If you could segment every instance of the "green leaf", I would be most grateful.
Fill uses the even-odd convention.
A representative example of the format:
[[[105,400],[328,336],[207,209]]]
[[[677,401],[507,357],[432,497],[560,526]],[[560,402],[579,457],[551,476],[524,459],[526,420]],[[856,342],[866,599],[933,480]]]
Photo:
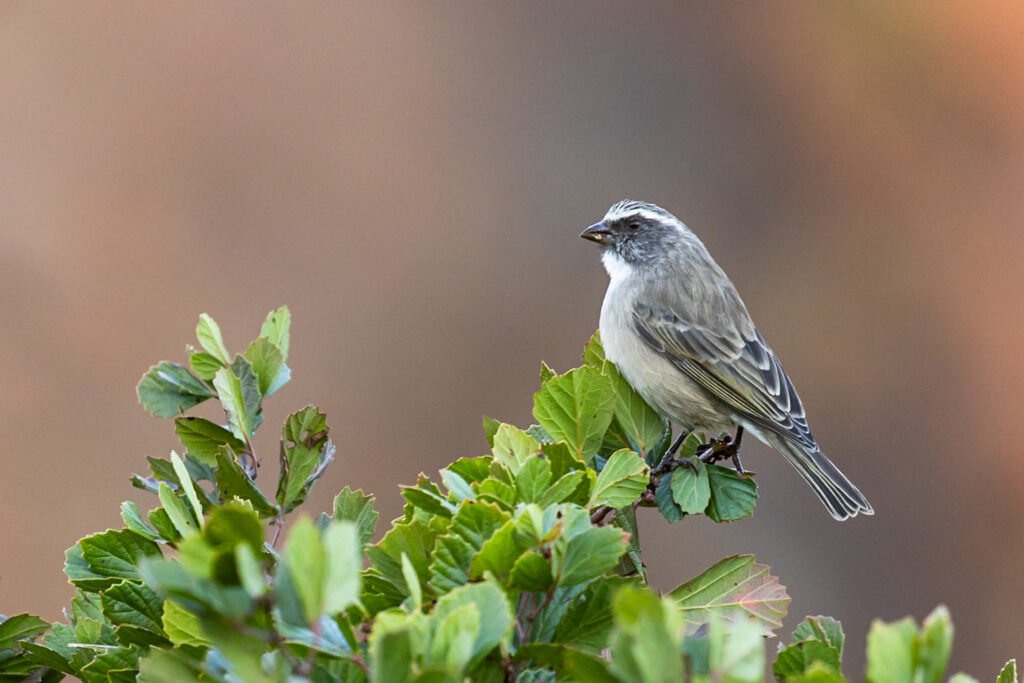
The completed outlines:
[[[948,610],[945,606],[939,605],[923,622],[918,644],[918,664],[915,676],[915,683],[939,683],[942,679],[949,661],[953,643],[953,627]]]
[[[398,613],[387,612],[379,614],[369,638],[370,678],[371,683],[405,683],[412,680],[414,654],[422,649],[421,637],[412,616]]]
[[[483,416],[482,421],[482,426],[487,443],[489,447],[493,447],[496,433],[501,424],[501,422],[493,418],[487,416]]]
[[[614,625],[612,606],[612,595],[629,580],[618,578],[596,581],[589,585],[579,598],[572,601],[562,618],[557,622],[552,641],[593,651],[599,651],[606,647],[609,635]]]
[[[227,662],[232,676],[229,680],[244,681],[248,683],[279,683],[286,680],[285,663],[282,657],[264,657],[267,647],[265,640],[257,635],[244,632],[228,623],[218,620],[203,623],[204,633]]]
[[[200,502],[193,482],[190,474],[186,468],[185,463],[177,453],[172,451],[170,456],[171,462],[186,498],[190,505],[193,514],[200,528],[204,525],[204,521],[203,508]]]
[[[577,470],[565,474],[546,489],[536,501],[541,508],[564,502],[576,502],[576,492],[587,478],[587,472]]]
[[[585,366],[601,370],[605,366],[606,357],[600,337],[600,332],[596,330],[584,347],[582,361]]]
[[[269,340],[279,351],[283,360],[286,362],[289,354],[290,340],[291,314],[288,306],[282,306],[268,314],[261,328],[260,336]]]
[[[624,681],[635,681],[639,683],[674,683],[683,680],[682,658],[680,652],[683,643],[682,630],[682,620],[678,613],[668,601],[660,599],[646,589],[627,587],[615,594],[612,600],[615,627],[610,640],[613,671]]]
[[[190,355],[189,359],[190,365],[194,373],[202,380],[208,382],[212,380],[216,374],[216,372],[224,366],[216,357],[204,352],[197,352]]]
[[[685,515],[681,507],[675,501],[672,487],[673,473],[667,473],[660,476],[658,483],[655,489],[655,502],[659,510],[665,519],[670,523],[674,523],[680,521]]]
[[[244,472],[231,451],[226,446],[218,450],[217,461],[217,485],[221,493],[225,498],[236,497],[249,502],[261,517],[272,517],[277,515],[278,508],[266,499],[261,491]]]
[[[754,621],[740,621],[726,625],[721,619],[713,619],[709,632],[709,657],[712,680],[728,683],[761,683],[764,677],[765,661],[764,640],[761,628]]]
[[[792,644],[780,650],[772,667],[773,673],[780,678],[818,672],[838,672],[840,668],[844,637],[841,625],[831,617],[805,617],[805,619],[793,630]]]
[[[231,431],[239,439],[246,442],[250,439],[258,422],[257,415],[260,409],[261,396],[259,392],[258,380],[249,361],[240,356],[231,366],[218,371],[213,381],[218,397],[227,415]]]
[[[217,453],[223,445],[227,445],[236,453],[242,452],[247,448],[244,442],[233,435],[229,430],[203,418],[193,417],[180,417],[175,420],[175,431],[179,439],[189,454],[201,462],[210,466],[216,466]]]
[[[103,614],[110,623],[121,628],[117,629],[119,641],[126,634],[138,631],[146,632],[142,635],[135,633],[127,638],[127,642],[145,645],[167,643],[163,636],[162,623],[163,600],[147,587],[134,582],[122,581],[105,590],[101,596]]]
[[[301,602],[306,623],[310,624],[315,623],[324,612],[324,589],[327,570],[327,559],[325,549],[319,531],[308,517],[301,517],[291,528],[284,548],[283,555],[292,584]]]
[[[1010,659],[1000,672],[996,680],[996,683],[1018,683],[1018,677],[1017,664],[1015,659]]]
[[[485,572],[490,572],[500,580],[508,576],[516,560],[522,551],[516,540],[516,523],[515,519],[510,519],[493,533],[482,545],[479,552],[472,559],[469,570],[469,578],[474,579],[482,577]]]
[[[205,351],[223,364],[228,366],[231,362],[231,356],[226,347],[223,340],[220,328],[214,319],[206,313],[202,313],[199,317],[199,321],[196,329],[196,335],[200,344]]]
[[[80,540],[78,544],[67,551],[66,571],[71,582],[85,590],[97,590],[109,587],[120,579],[140,580],[138,565],[146,557],[161,557],[161,552],[156,543],[128,530],[108,531],[88,536]]]
[[[899,621],[887,624],[879,620],[873,622],[867,638],[867,663],[866,680],[870,683],[914,683],[914,651],[917,629],[913,619],[908,617]]]
[[[439,471],[442,481],[452,497],[458,502],[475,499],[476,495],[468,481],[457,473],[446,468]]]
[[[360,546],[364,545],[372,540],[379,517],[374,508],[374,496],[365,494],[360,490],[353,490],[347,486],[334,498],[333,517],[335,521],[350,521],[356,525]]]
[[[616,567],[621,557],[625,554],[628,545],[626,534],[617,528],[609,527],[594,527],[569,537],[564,535],[557,540],[552,549],[552,565],[559,585],[568,586],[586,582]]]
[[[475,663],[500,644],[509,642],[514,621],[512,607],[503,590],[489,580],[481,583],[469,584],[459,587],[440,597],[431,616],[432,622],[437,623],[464,605],[474,604],[483,618],[471,650],[471,663]]]
[[[38,617],[27,614],[19,614],[0,621],[0,651],[15,647],[18,641],[32,640],[46,631],[50,624]]]
[[[513,474],[517,474],[528,461],[540,452],[540,446],[532,436],[512,425],[502,423],[496,431],[492,450],[494,461],[503,465]]]
[[[487,540],[510,519],[510,515],[496,505],[479,501],[465,501],[458,509],[447,532],[437,538],[432,562],[430,566],[430,583],[438,594],[442,594],[468,582],[471,562]]]
[[[678,505],[680,510],[686,514],[699,514],[704,512],[710,502],[711,494],[710,480],[707,466],[698,457],[687,461],[688,465],[675,469],[671,474],[671,487],[673,499]]]
[[[366,550],[372,564],[382,578],[404,596],[409,596],[401,566],[401,558],[403,553],[407,555],[417,573],[422,587],[428,585],[430,577],[429,564],[435,541],[435,534],[425,525],[417,521],[395,523],[380,541]]]
[[[156,417],[165,418],[174,417],[202,402],[214,396],[210,389],[181,365],[165,361],[151,367],[144,375],[137,386],[137,396],[142,407]]]
[[[538,455],[527,460],[516,477],[516,486],[518,494],[518,501],[526,503],[533,503],[542,498],[548,489],[551,478],[551,464],[544,456]]]
[[[136,504],[132,501],[124,501],[121,505],[121,517],[127,528],[151,540],[157,540],[161,538],[159,533],[143,520]]]
[[[551,379],[535,394],[533,414],[540,424],[554,439],[567,442],[580,460],[589,461],[598,450],[613,415],[615,395],[610,380],[596,369],[583,367]]]
[[[158,494],[162,506],[179,534],[185,539],[198,533],[198,528],[192,515],[181,498],[177,496],[166,483],[160,482]]]
[[[287,513],[304,501],[313,485],[333,460],[335,453],[333,442],[329,438],[329,430],[325,415],[315,406],[308,406],[288,417],[283,428],[281,444],[281,472],[277,492],[277,502]]]
[[[531,662],[544,665],[557,672],[558,676],[546,677],[539,675],[535,677],[525,677],[526,671],[517,679],[517,683],[548,683],[561,680],[591,683],[623,683],[623,680],[611,673],[608,663],[597,655],[580,649],[559,644],[537,643],[529,643],[518,648],[514,656],[517,661]]]
[[[283,356],[276,346],[266,338],[261,337],[254,341],[250,345],[242,355],[250,362],[258,379],[259,392],[265,397],[272,395],[287,383],[291,377],[291,370],[284,362]]]
[[[509,577],[510,585],[516,589],[534,592],[542,592],[547,591],[554,581],[551,562],[540,553],[534,550],[530,550],[519,556],[513,564]]]
[[[426,665],[444,667],[450,673],[461,673],[469,663],[473,655],[473,648],[481,627],[481,613],[475,604],[469,603],[454,608],[441,618],[434,619],[430,633],[430,643],[425,654],[424,659]]]
[[[949,679],[949,683],[978,683],[977,679],[969,675],[962,672],[959,672],[953,676]]]
[[[209,640],[203,635],[199,617],[173,601],[167,600],[163,603],[162,626],[163,630],[174,645],[179,645],[209,646]]]
[[[643,493],[649,481],[650,469],[639,455],[628,449],[623,449],[613,453],[599,474],[591,496],[590,507],[605,505],[616,509],[625,507],[637,501]]]
[[[841,656],[844,648],[845,636],[840,622],[831,617],[823,616],[807,616],[794,630],[792,638],[793,642],[809,640],[817,640],[830,646]]]
[[[89,663],[80,670],[79,677],[85,683],[118,683],[125,680],[130,681],[134,679],[134,673],[137,669],[139,652],[136,648],[124,647],[117,647],[112,649],[105,649],[99,654],[93,657]],[[116,672],[128,672],[126,678],[116,674]]]
[[[769,636],[782,626],[782,620],[786,615],[790,598],[776,577],[769,574],[769,567],[756,563],[753,555],[739,555],[723,559],[694,579],[673,590],[670,595],[685,616],[687,634],[693,634],[702,626],[719,617],[726,625],[747,622],[756,624],[763,635]]]
[[[706,510],[706,515],[715,522],[735,521],[751,516],[757,499],[757,486],[750,474],[740,475],[730,468],[710,465],[707,470],[711,492],[711,501]]]
[[[358,601],[361,585],[362,547],[357,526],[351,522],[337,521],[331,524],[323,535],[323,544],[326,555],[326,565],[323,608],[326,615],[337,614]]]
[[[471,484],[480,482],[488,477],[490,465],[493,460],[491,456],[484,456],[459,458],[449,465],[446,469],[459,475],[462,479]]]
[[[540,370],[539,375],[540,384],[542,385],[552,378],[558,375],[547,363],[542,361]]]

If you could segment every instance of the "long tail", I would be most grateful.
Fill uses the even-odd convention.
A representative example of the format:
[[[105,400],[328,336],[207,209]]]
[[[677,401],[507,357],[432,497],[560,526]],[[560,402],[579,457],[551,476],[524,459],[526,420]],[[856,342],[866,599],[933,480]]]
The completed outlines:
[[[873,508],[866,498],[857,488],[822,452],[820,448],[808,449],[777,434],[769,432],[766,434],[762,432],[759,436],[782,454],[812,488],[833,517],[837,520],[845,520],[858,514],[874,515]]]

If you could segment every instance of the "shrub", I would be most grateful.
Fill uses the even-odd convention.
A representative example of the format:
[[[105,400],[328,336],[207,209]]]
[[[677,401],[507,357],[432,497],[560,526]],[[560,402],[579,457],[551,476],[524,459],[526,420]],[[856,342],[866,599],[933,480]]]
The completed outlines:
[[[22,614],[0,621],[0,680],[54,681],[71,674],[88,683],[127,681],[354,681],[439,683],[450,681],[605,681],[610,682],[761,681],[767,668],[765,639],[779,630],[791,599],[777,578],[751,555],[729,556],[664,596],[647,587],[635,515],[638,506],[655,507],[672,523],[697,514],[725,524],[751,516],[758,496],[754,477],[695,458],[705,437],[691,434],[675,457],[666,457],[671,430],[606,361],[596,336],[585,347],[582,366],[560,375],[543,365],[533,413],[538,423],[525,429],[484,418],[489,455],[456,459],[433,480],[423,475],[401,491],[406,507],[375,544],[378,519],[373,496],[346,487],[336,496],[332,510],[315,518],[296,512],[336,455],[325,415],[310,405],[286,418],[280,442],[280,476],[273,496],[255,484],[259,462],[252,437],[263,421],[263,402],[289,381],[290,313],[283,307],[267,316],[259,336],[239,355],[230,354],[214,319],[201,315],[188,367],[166,361],[151,367],[137,386],[140,404],[156,417],[172,419],[184,453],[149,459],[149,474],[132,476],[132,484],[155,495],[158,505],[144,515],[131,500],[121,505],[124,528],[86,536],[66,552],[65,572],[76,590],[65,624]],[[929,683],[943,679],[954,633],[947,611],[940,606],[918,627],[912,619],[873,625],[867,640],[867,680],[878,683]],[[837,620],[808,616],[776,654],[770,670],[779,681],[840,682],[845,636]],[[185,413],[207,400],[220,401],[226,425]],[[999,676],[999,683],[1017,681],[1012,660]]]

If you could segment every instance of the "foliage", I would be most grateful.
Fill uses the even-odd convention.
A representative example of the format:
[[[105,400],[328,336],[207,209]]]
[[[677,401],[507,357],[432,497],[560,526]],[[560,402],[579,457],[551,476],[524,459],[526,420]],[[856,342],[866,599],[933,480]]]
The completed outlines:
[[[327,515],[297,515],[284,535],[285,518],[300,506],[336,455],[326,415],[308,405],[286,418],[279,445],[280,475],[272,496],[258,487],[254,435],[263,422],[263,401],[288,382],[290,315],[285,307],[270,313],[258,337],[240,355],[230,353],[217,323],[204,313],[196,331],[201,350],[190,349],[189,367],[164,361],[150,368],[137,387],[140,404],[157,417],[171,418],[184,453],[149,459],[149,473],[132,477],[133,485],[155,495],[155,507],[144,515],[131,500],[121,506],[124,528],[88,535],[67,551],[65,570],[76,591],[64,624],[22,614],[0,621],[0,680],[56,681],[70,674],[88,683],[206,681],[456,682],[461,681],[761,681],[766,671],[765,640],[781,627],[790,599],[780,581],[750,555],[726,558],[662,597],[646,585],[635,514],[638,507],[655,507],[671,523],[699,513],[719,523],[750,517],[758,495],[754,478],[702,460],[705,436],[689,434],[676,455],[668,455],[670,428],[627,384],[593,338],[584,349],[584,365],[560,375],[545,366],[533,408],[538,424],[524,429],[485,418],[489,454],[456,459],[433,480],[424,475],[403,489],[404,511],[374,544],[378,519],[372,496],[345,487]],[[949,658],[953,630],[946,610],[940,607],[918,628],[912,620],[874,624],[868,637],[868,680],[874,683],[940,681]],[[777,680],[790,681],[846,681],[840,670],[845,638],[838,621],[811,616],[799,624],[770,667]],[[224,425],[184,412],[215,398],[225,413]],[[1001,683],[1017,680],[1012,661],[998,678]]]

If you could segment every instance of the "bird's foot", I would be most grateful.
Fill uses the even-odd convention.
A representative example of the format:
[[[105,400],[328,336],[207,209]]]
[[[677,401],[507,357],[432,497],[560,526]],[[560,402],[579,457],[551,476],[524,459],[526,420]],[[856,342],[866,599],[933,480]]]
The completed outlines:
[[[740,440],[738,439],[734,440],[728,435],[720,439],[713,439],[709,441],[704,450],[699,457],[706,464],[715,464],[720,461],[727,460],[731,460],[736,472],[741,475],[746,474],[739,456]]]

